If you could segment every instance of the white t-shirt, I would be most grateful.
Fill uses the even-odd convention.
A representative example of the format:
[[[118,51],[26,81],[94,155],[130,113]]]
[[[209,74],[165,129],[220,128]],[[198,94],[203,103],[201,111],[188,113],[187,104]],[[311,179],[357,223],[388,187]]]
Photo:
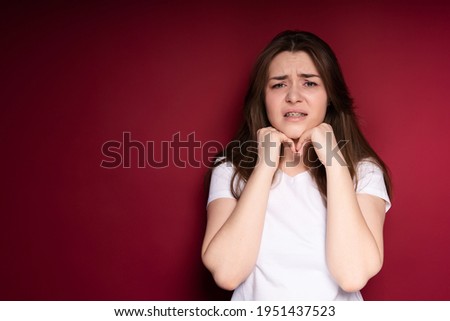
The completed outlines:
[[[363,300],[359,291],[351,293],[343,291],[332,277],[327,267],[325,253],[326,207],[317,186],[309,172],[304,172],[292,177],[278,169],[269,196],[259,254],[254,268],[249,276],[233,293],[232,300]],[[390,202],[385,185],[382,171],[378,166],[368,161],[359,162],[357,173],[359,179],[356,192],[369,194],[377,196],[386,201],[386,212],[390,207]],[[234,171],[231,163],[223,163],[214,169],[212,175],[208,203],[219,198],[233,198],[230,188],[230,181]]]

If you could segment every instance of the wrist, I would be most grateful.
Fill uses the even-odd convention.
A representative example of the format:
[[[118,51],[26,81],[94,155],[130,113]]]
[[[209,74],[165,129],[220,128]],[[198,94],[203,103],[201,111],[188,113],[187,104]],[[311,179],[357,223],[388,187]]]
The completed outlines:
[[[258,162],[256,166],[255,167],[253,172],[259,174],[264,175],[268,175],[272,177],[275,173],[278,168],[277,164],[275,163],[267,163],[264,161],[262,162]]]
[[[338,168],[342,167],[343,168],[347,168],[349,167],[344,157],[340,151],[336,152],[334,152],[334,149],[331,154],[332,155],[327,156],[327,158],[323,164],[324,165],[326,169],[331,168]]]
[[[337,175],[348,174],[350,173],[349,168],[349,167],[346,162],[342,162],[337,160],[333,160],[328,163],[330,164],[325,165],[325,168],[327,177]]]

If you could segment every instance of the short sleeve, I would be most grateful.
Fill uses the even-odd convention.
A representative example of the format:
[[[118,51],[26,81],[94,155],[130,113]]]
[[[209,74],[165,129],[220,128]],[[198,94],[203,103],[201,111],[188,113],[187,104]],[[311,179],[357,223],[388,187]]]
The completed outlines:
[[[357,173],[358,181],[356,189],[356,193],[367,194],[373,195],[385,200],[386,204],[385,213],[390,209],[391,205],[390,199],[388,195],[384,179],[383,172],[380,167],[376,164],[370,161],[361,161],[357,167]]]
[[[232,193],[230,186],[234,171],[233,165],[229,162],[225,162],[214,168],[212,172],[209,193],[207,204],[208,204],[214,200],[220,198],[235,198]]]

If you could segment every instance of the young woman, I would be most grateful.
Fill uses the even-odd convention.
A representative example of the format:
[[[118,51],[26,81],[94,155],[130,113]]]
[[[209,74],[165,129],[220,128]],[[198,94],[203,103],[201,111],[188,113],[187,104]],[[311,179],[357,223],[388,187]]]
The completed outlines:
[[[309,32],[285,31],[275,37],[260,55],[254,67],[244,105],[244,122],[235,139],[219,156],[212,171],[207,209],[208,219],[202,250],[202,260],[220,287],[234,291],[232,300],[363,300],[359,291],[381,269],[383,262],[383,226],[386,212],[390,206],[390,181],[385,165],[370,146],[359,129],[350,96],[335,55],[325,42]]]

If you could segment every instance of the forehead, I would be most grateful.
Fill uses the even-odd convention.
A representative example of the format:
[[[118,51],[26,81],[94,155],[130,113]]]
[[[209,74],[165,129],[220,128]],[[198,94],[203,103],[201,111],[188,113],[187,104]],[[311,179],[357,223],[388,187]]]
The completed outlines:
[[[318,74],[317,69],[313,61],[310,56],[306,52],[302,51],[292,52],[287,51],[283,51],[274,57],[269,66],[269,75],[278,74],[286,74],[291,72],[304,73],[313,73]]]

